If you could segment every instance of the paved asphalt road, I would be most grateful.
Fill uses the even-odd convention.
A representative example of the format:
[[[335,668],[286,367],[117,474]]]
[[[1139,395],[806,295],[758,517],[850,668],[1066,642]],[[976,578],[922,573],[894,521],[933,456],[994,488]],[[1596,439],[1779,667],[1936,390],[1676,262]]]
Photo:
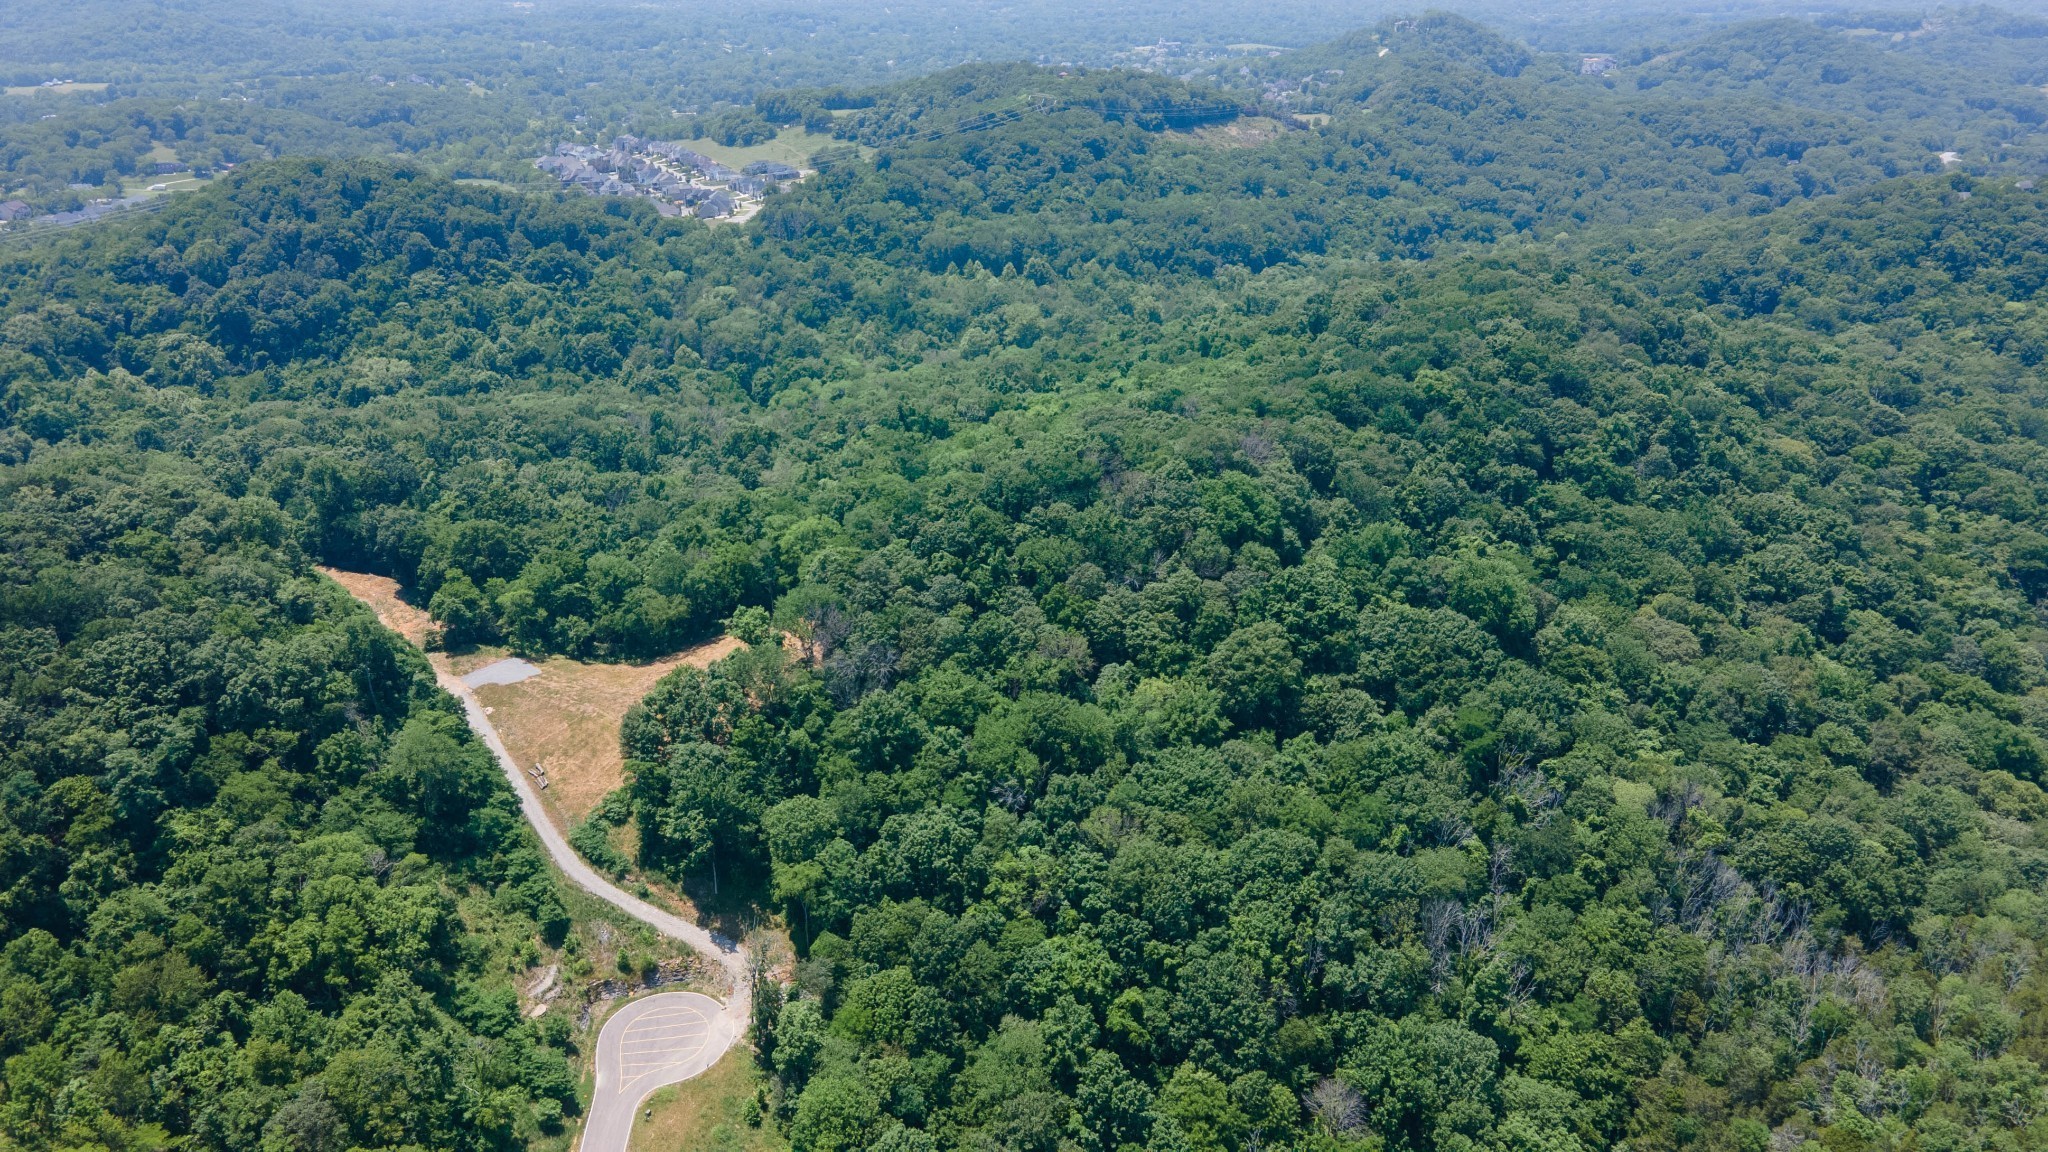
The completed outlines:
[[[597,1086],[578,1152],[626,1152],[635,1108],[654,1088],[702,1073],[745,1035],[751,1011],[751,979],[745,947],[627,894],[607,881],[573,850],[542,807],[538,792],[513,760],[470,687],[453,674],[439,672],[439,685],[463,703],[469,724],[495,756],[520,799],[522,811],[557,867],[581,888],[667,936],[681,940],[722,967],[730,990],[725,1003],[694,993],[661,993],[631,1002],[612,1017],[600,1032]],[[607,1052],[617,1055],[608,1076]]]
[[[626,1148],[637,1109],[654,1089],[693,1077],[706,1069],[722,1055],[730,1043],[717,1043],[717,1024],[726,1007],[708,997],[686,991],[653,994],[626,1004],[605,1023],[598,1038],[596,1087],[581,1146],[586,1151]]]

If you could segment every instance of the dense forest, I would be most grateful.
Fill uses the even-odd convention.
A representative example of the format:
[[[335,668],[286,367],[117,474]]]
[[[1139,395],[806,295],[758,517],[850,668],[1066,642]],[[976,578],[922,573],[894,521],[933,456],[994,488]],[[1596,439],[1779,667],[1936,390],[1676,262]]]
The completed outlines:
[[[510,799],[419,659],[311,570],[316,562],[396,577],[429,607],[448,646],[637,660],[732,631],[748,649],[664,679],[624,726],[631,781],[601,814],[630,827],[640,869],[689,883],[716,868],[794,947],[789,988],[763,987],[760,1120],[800,1152],[1226,1152],[2020,1150],[2048,1148],[2048,381],[2048,192],[2037,187],[2039,93],[1975,72],[1877,108],[1878,89],[1925,60],[1806,25],[1752,24],[1630,73],[1591,77],[1455,16],[1387,23],[1324,47],[1326,122],[1289,123],[1261,81],[1214,105],[1196,77],[983,64],[872,90],[797,86],[760,103],[878,151],[803,180],[742,228],[660,219],[643,204],[474,185],[386,159],[290,159],[249,166],[159,212],[0,251],[0,988],[0,1148],[364,1149],[521,1147],[575,1120],[568,1024],[519,1018],[501,984],[507,954],[561,943],[570,919]],[[1961,124],[2005,151],[1946,167],[1920,133]],[[1731,102],[1703,55],[1761,60]],[[2024,19],[1959,14],[1988,38],[2038,38]],[[1826,79],[1829,52],[1871,71]]]
[[[417,655],[333,586],[312,577],[293,523],[270,501],[233,498],[188,469],[80,461],[31,483],[9,481],[0,535],[24,578],[0,592],[0,746],[5,748],[0,808],[0,1147],[116,1149],[413,1147],[511,1149],[578,1109],[562,1025],[528,1025],[492,975],[531,938],[562,940],[569,917],[497,774]]]

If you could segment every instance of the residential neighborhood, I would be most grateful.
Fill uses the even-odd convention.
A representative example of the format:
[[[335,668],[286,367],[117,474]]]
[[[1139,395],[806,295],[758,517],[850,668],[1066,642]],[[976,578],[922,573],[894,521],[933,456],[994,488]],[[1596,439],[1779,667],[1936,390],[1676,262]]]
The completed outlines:
[[[802,177],[805,172],[787,163],[763,160],[752,162],[737,170],[679,142],[643,140],[630,134],[615,137],[609,150],[580,144],[561,144],[553,153],[536,161],[536,166],[587,194],[647,198],[663,216],[691,216],[708,219],[749,216],[766,194]]]

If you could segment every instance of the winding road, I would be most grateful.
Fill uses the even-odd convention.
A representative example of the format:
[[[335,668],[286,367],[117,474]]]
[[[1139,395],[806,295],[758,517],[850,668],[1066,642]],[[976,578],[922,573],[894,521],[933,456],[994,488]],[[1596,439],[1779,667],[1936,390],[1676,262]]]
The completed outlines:
[[[462,704],[468,724],[491,752],[520,801],[521,811],[556,866],[576,885],[661,934],[680,940],[721,967],[729,989],[725,1002],[694,992],[665,992],[643,997],[620,1007],[599,1031],[595,1089],[578,1148],[580,1152],[627,1152],[635,1110],[655,1089],[702,1074],[745,1036],[751,1017],[752,972],[745,947],[622,891],[584,861],[549,817],[534,785],[515,762],[471,686],[430,655],[439,685]],[[400,621],[387,616],[376,595],[355,585],[380,579],[322,567],[318,570],[371,610],[388,629],[414,642]]]
[[[578,1152],[626,1152],[635,1110],[656,1088],[700,1075],[745,1035],[751,1012],[751,975],[745,947],[631,895],[614,886],[580,857],[548,816],[533,785],[517,765],[469,685],[436,662],[438,684],[462,703],[470,726],[489,748],[520,800],[522,812],[557,867],[578,886],[666,936],[680,940],[721,966],[731,989],[724,1003],[695,993],[662,993],[631,1002],[614,1014],[599,1033],[596,1087]]]

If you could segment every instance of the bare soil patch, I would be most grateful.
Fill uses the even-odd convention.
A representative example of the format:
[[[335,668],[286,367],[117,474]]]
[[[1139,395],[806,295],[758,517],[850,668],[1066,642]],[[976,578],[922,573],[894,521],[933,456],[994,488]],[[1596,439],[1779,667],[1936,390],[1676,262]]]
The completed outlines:
[[[1227,123],[1202,126],[1186,134],[1197,142],[1213,147],[1236,148],[1250,148],[1262,146],[1279,138],[1288,129],[1280,121],[1264,116],[1238,117]]]
[[[316,570],[337,582],[356,599],[372,609],[382,623],[417,647],[425,649],[435,626],[429,614],[414,600],[411,592],[389,577],[316,566]],[[429,656],[435,667],[462,677],[505,658],[509,652],[502,647],[481,646],[454,653],[430,651]]]
[[[109,87],[108,82],[67,82],[59,84],[46,84],[4,87],[5,94],[11,96],[33,96],[45,93],[58,94],[66,94],[80,92],[103,92]]]
[[[391,578],[365,573],[354,573],[326,567],[317,567],[319,572],[338,583],[355,598],[371,608],[386,627],[397,632],[412,644],[424,648],[426,639],[433,626],[431,618],[425,610],[411,602],[398,582]]]

